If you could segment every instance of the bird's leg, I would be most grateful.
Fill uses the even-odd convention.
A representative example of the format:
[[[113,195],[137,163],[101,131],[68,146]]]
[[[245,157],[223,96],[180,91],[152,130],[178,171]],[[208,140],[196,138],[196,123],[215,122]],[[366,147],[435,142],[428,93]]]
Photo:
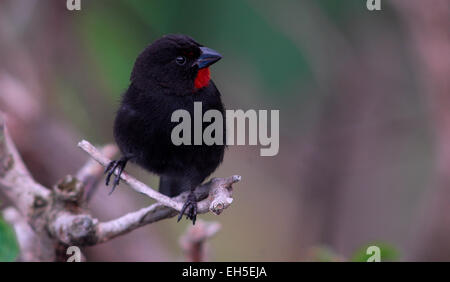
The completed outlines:
[[[104,171],[105,175],[107,173],[105,184],[107,187],[109,184],[110,178],[114,172],[117,166],[117,162],[116,160],[112,160],[105,169]]]
[[[128,157],[122,157],[121,159],[112,161],[109,163],[105,170],[105,173],[107,173],[105,185],[108,186],[110,181],[111,176],[113,175],[116,170],[118,168],[118,172],[114,180],[113,186],[111,192],[110,190],[109,196],[115,190],[116,186],[118,186],[120,182],[120,177],[127,163],[130,158]]]
[[[192,220],[193,224],[194,225],[195,225],[197,213],[197,198],[194,192],[196,188],[193,188],[188,195],[187,199],[183,206],[181,211],[180,212],[177,222],[179,222],[184,214],[186,214],[186,218]]]

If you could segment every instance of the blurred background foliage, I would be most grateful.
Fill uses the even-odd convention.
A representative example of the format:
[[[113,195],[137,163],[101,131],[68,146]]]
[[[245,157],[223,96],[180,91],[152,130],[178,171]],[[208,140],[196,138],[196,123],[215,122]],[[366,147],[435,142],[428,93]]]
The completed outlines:
[[[259,149],[254,147],[229,147],[223,164],[214,176],[243,175],[243,181],[235,186],[235,205],[219,217],[208,215],[201,218],[219,221],[224,227],[211,242],[210,260],[321,260],[319,256],[334,257],[330,253],[349,258],[365,243],[375,241],[393,245],[403,257],[413,256],[415,235],[420,226],[420,209],[432,180],[434,154],[426,101],[421,94],[418,66],[399,15],[389,1],[383,1],[383,12],[369,12],[363,0],[291,0],[275,1],[263,0],[193,1],[171,0],[82,0],[82,11],[66,11],[64,1],[48,0],[33,1],[3,0],[0,4],[0,79],[0,109],[18,118],[12,131],[24,157],[36,178],[50,186],[67,173],[72,173],[87,159],[75,146],[81,138],[100,144],[112,142],[112,122],[121,95],[128,86],[130,73],[136,57],[149,43],[167,33],[184,33],[223,54],[225,58],[212,68],[212,77],[220,90],[228,109],[280,109],[280,154],[271,158],[259,157]],[[148,226],[103,245],[85,249],[88,260],[182,260],[178,239],[187,224],[169,220]],[[149,203],[122,185],[110,198],[102,185],[90,205],[99,218],[110,219]],[[27,121],[6,99],[14,99],[2,92],[6,77],[33,94],[20,105],[34,103],[29,109],[38,108]],[[153,187],[157,187],[158,178],[131,166],[132,173]],[[4,236],[0,229],[0,250],[5,249]],[[318,256],[312,254],[318,245],[334,250],[321,249]]]

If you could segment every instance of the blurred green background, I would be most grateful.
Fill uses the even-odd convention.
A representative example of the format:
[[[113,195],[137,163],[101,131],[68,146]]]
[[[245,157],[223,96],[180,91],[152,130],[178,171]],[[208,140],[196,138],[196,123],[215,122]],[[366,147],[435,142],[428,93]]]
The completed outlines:
[[[280,153],[274,157],[259,157],[259,147],[232,146],[227,150],[224,163],[212,176],[242,175],[243,180],[235,186],[233,206],[220,216],[202,215],[201,219],[219,221],[223,228],[210,242],[208,252],[210,260],[226,261],[345,260],[360,257],[361,248],[374,241],[387,245],[388,253],[396,253],[390,259],[413,259],[423,257],[417,246],[429,188],[434,183],[435,149],[427,99],[423,93],[423,73],[408,34],[404,19],[396,6],[383,0],[383,11],[367,11],[365,1],[358,0],[293,0],[273,1],[263,0],[193,1],[171,0],[82,0],[82,11],[67,11],[64,1],[1,0],[0,5],[0,109],[11,115],[11,132],[34,176],[49,187],[66,174],[75,172],[87,158],[75,145],[83,138],[100,145],[112,142],[112,122],[121,95],[128,86],[130,73],[136,57],[152,41],[168,33],[183,33],[220,52],[225,57],[212,68],[212,76],[228,109],[280,109]],[[177,242],[189,223],[167,220],[143,228],[105,244],[84,249],[88,260],[183,260],[183,254]],[[106,221],[150,203],[123,185],[112,196],[107,196],[108,188],[100,187],[90,205],[95,215]],[[135,167],[128,167],[133,174],[153,187],[158,186],[158,178]]]

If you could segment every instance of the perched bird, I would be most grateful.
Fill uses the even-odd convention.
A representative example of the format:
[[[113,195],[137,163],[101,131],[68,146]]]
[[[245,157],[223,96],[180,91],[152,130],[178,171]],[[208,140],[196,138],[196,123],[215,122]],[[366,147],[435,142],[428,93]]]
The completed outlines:
[[[134,162],[145,169],[160,176],[159,191],[168,196],[173,197],[185,191],[191,191],[178,218],[178,222],[184,214],[195,223],[197,212],[197,201],[194,191],[219,165],[223,159],[225,145],[174,145],[171,139],[172,129],[178,124],[171,121],[172,113],[177,110],[184,109],[194,116],[194,102],[202,102],[202,112],[214,109],[224,113],[224,107],[221,100],[221,95],[210,77],[209,66],[221,59],[221,55],[217,52],[198,43],[187,35],[167,35],[150,44],[136,59],[131,75],[129,88],[123,95],[114,123],[114,136],[123,156],[118,160],[112,161],[106,169],[106,186],[114,172],[118,168],[118,174],[114,179],[112,191],[119,184],[120,176],[128,161]],[[203,128],[210,124],[203,122]],[[225,125],[222,132],[225,139]]]

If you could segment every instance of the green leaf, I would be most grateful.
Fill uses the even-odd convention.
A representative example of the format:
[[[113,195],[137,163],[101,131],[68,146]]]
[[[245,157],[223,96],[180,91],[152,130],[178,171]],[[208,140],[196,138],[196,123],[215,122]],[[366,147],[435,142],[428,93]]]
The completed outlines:
[[[16,238],[15,233],[11,226],[9,226],[0,216],[0,262],[5,262],[5,261],[9,262],[15,260],[19,253],[19,247]]]
[[[371,246],[375,246],[380,248],[380,253],[381,261],[394,261],[398,259],[399,257],[399,253],[397,249],[393,246],[387,243],[383,242],[374,242],[366,244],[357,250],[353,255],[351,261],[358,262],[367,262],[367,260],[373,255],[371,254],[367,254],[367,249]]]

